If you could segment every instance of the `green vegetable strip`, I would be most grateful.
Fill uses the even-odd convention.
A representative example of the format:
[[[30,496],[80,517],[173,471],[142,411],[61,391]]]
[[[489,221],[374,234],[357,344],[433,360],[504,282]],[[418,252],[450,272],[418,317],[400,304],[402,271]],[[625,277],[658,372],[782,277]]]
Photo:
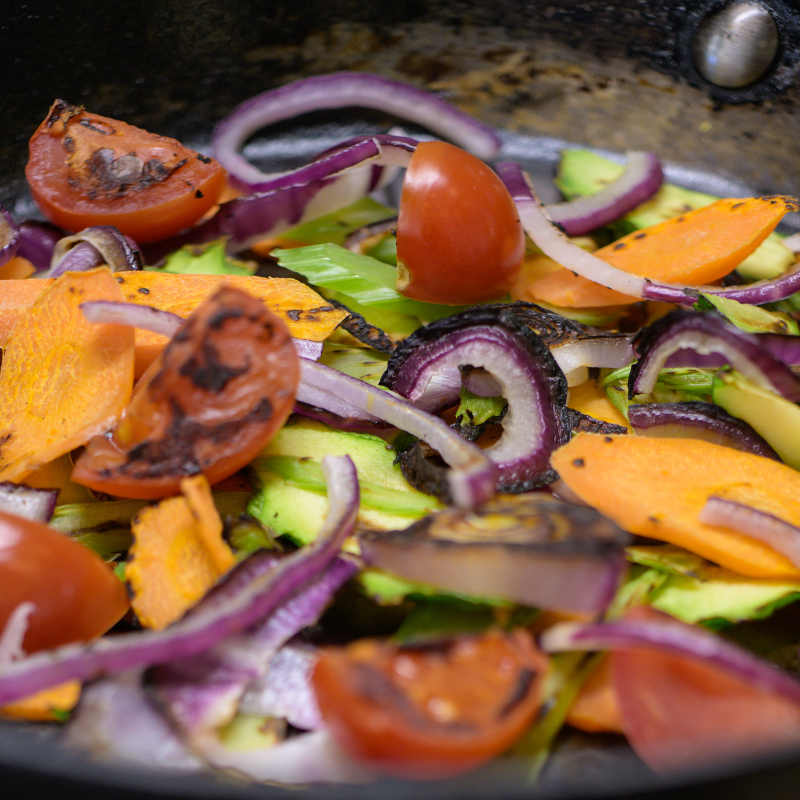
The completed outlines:
[[[301,242],[309,245],[330,242],[336,244],[343,244],[347,236],[364,226],[390,218],[396,214],[395,210],[381,204],[369,197],[365,197],[350,205],[297,226],[283,233],[280,238],[289,241]]]
[[[437,508],[438,504],[434,498],[419,493],[418,496],[408,491],[397,491],[370,483],[359,479],[362,506],[394,514],[416,518]],[[265,456],[258,459],[253,465],[257,471],[269,471],[300,488],[322,494],[326,494],[326,485],[321,465],[313,461],[306,461],[290,456]]]

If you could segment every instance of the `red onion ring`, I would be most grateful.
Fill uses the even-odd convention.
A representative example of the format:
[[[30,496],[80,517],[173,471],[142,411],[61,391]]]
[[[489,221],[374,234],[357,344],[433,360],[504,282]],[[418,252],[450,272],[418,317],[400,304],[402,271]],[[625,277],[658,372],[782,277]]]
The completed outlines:
[[[402,398],[318,363],[301,358],[301,378],[296,400],[325,408],[345,417],[365,416],[370,419],[380,419],[423,440],[436,450],[451,467],[448,476],[448,482],[455,505],[464,508],[473,508],[494,495],[496,471],[492,462],[477,446],[464,440],[442,420],[421,410]]]
[[[699,312],[677,309],[639,331],[634,340],[634,348],[639,356],[629,375],[629,397],[649,393],[653,390],[660,371],[673,353],[690,350],[702,356],[720,354],[744,376],[794,402],[800,402],[800,382],[786,364],[776,358],[762,345],[758,334],[748,333],[731,324],[716,312]]]
[[[30,261],[39,273],[50,268],[52,257],[55,244],[65,235],[60,229],[50,223],[33,220],[28,220],[20,224],[20,236],[17,255]]]
[[[0,668],[0,705],[48,687],[73,679],[81,680],[187,657],[207,650],[226,638],[259,622],[275,611],[290,597],[320,574],[338,553],[343,542],[353,532],[359,505],[359,490],[356,470],[350,458],[326,456],[322,461],[328,487],[329,513],[315,542],[282,560],[274,569],[246,580],[250,558],[242,562],[188,614],[165,630],[137,632],[105,637],[88,644],[74,644],[38,653]]]
[[[800,290],[800,261],[793,270],[777,278],[746,285],[722,288],[715,286],[690,286],[656,281],[629,273],[617,268],[570,242],[566,237],[548,218],[546,212],[534,194],[524,173],[517,163],[505,162],[496,165],[495,169],[509,191],[516,205],[523,227],[528,235],[544,254],[568,269],[597,284],[632,297],[682,305],[693,305],[698,299],[700,293],[714,294],[748,304],[760,305],[781,300]]]
[[[9,616],[4,627],[0,632],[0,671],[6,665],[24,657],[23,643],[28,626],[29,617],[35,611],[36,605],[31,602],[23,602],[16,606]]]
[[[492,158],[499,151],[500,139],[494,131],[435,95],[405,83],[366,73],[340,72],[303,79],[260,94],[242,103],[218,124],[213,134],[212,143],[215,157],[226,168],[233,179],[252,191],[271,190],[274,177],[260,171],[237,152],[245,140],[259,128],[312,111],[353,106],[378,109],[417,123],[445,136],[484,159]]]
[[[627,152],[627,166],[621,176],[594,195],[580,197],[575,200],[548,205],[546,209],[551,220],[558,225],[570,236],[582,235],[618,219],[656,193],[663,182],[663,173],[660,161],[654,154],[636,151]]]
[[[784,555],[796,566],[800,567],[800,528],[777,516],[745,504],[719,496],[711,495],[698,516],[700,522],[711,525],[729,528],[745,535],[763,542],[776,551]]]

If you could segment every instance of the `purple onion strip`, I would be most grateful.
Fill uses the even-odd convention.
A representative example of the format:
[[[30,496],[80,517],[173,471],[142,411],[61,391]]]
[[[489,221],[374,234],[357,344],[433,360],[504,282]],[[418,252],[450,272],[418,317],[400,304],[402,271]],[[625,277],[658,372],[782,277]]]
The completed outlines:
[[[718,405],[702,402],[678,402],[674,403],[652,403],[630,404],[628,408],[629,423],[638,434],[667,437],[672,436],[681,436],[704,439],[740,450],[776,460],[781,460],[772,447],[746,422],[730,415]]]
[[[236,180],[257,191],[261,188],[269,188],[271,177],[250,164],[238,151],[248,137],[258,129],[311,111],[352,106],[378,109],[417,123],[445,136],[484,159],[492,158],[499,151],[501,140],[494,131],[435,95],[405,83],[366,73],[340,72],[303,79],[260,94],[245,101],[217,125],[212,141],[215,156]]]
[[[653,153],[632,151],[627,153],[627,162],[626,169],[619,178],[594,195],[580,197],[571,201],[548,205],[546,211],[551,220],[560,226],[569,236],[576,236],[585,234],[618,219],[656,193],[663,182],[663,173],[660,161]]]
[[[781,695],[793,703],[800,704],[800,682],[779,669],[744,650],[701,628],[682,623],[664,615],[663,621],[624,619],[612,622],[583,624],[575,623],[560,623],[545,631],[540,638],[540,646],[547,652],[574,651],[609,651],[636,648],[648,648],[699,660],[724,671],[755,687]]]
[[[352,169],[364,164],[406,166],[416,146],[416,140],[394,135],[375,135],[352,140],[288,176],[277,178],[269,189],[223,203],[211,219],[177,236],[149,246],[146,253],[148,263],[157,264],[170,253],[187,244],[198,244],[226,237],[229,251],[237,252],[247,248],[252,242],[265,236],[275,236],[298,224],[341,208],[363,197],[368,192],[369,170]]]
[[[711,495],[698,516],[699,521],[705,524],[728,528],[760,541],[787,557],[794,565],[800,567],[800,528],[777,516],[745,504],[719,496]]]
[[[86,301],[80,307],[88,321],[99,323],[121,324],[148,330],[172,338],[185,319],[176,314],[147,305],[121,301]],[[315,360],[320,359],[323,348],[323,342],[294,338],[293,343],[298,356]]]
[[[287,601],[254,630],[231,638],[202,654],[168,663],[153,670],[149,677],[159,701],[175,724],[193,738],[202,732],[213,729],[230,721],[236,711],[241,697],[250,684],[264,676],[274,656],[285,643],[307,626],[315,623],[336,592],[357,570],[353,562],[338,557],[322,574]]]
[[[315,543],[282,560],[276,568],[228,592],[224,582],[183,618],[163,631],[147,631],[105,637],[89,644],[70,645],[38,653],[0,669],[0,705],[68,680],[81,680],[174,660],[206,651],[222,640],[263,620],[295,593],[322,572],[337,554],[343,542],[353,531],[359,504],[358,482],[355,468],[348,456],[322,459],[328,487],[329,511]],[[247,570],[247,560],[239,566]]]
[[[18,225],[14,221],[11,215],[4,209],[0,208],[0,265],[5,264],[17,255],[20,239],[20,230]]]
[[[550,220],[533,192],[521,167],[512,161],[496,164],[496,170],[515,202],[523,227],[528,235],[544,254],[568,269],[597,284],[632,297],[682,305],[692,305],[697,302],[700,293],[714,294],[748,304],[760,305],[784,299],[800,290],[800,262],[790,271],[776,278],[747,285],[721,288],[717,286],[689,286],[656,281],[638,276],[619,269],[570,242],[563,233]]]
[[[478,447],[464,440],[442,420],[416,407],[405,399],[315,362],[301,358],[301,379],[297,394],[297,400],[328,408],[323,404],[327,397],[335,398],[334,404],[344,403],[414,435],[434,448],[450,466],[448,480],[455,505],[470,509],[490,498],[494,493],[496,470],[489,457]]]

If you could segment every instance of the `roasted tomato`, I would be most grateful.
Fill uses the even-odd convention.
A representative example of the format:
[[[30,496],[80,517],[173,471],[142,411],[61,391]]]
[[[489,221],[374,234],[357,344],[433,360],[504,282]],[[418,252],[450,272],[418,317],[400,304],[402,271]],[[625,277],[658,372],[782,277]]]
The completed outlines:
[[[256,298],[237,288],[223,286],[191,315],[138,382],[129,405],[113,433],[93,438],[77,461],[72,475],[74,481],[113,495],[135,498],[155,498],[177,493],[182,477],[203,472],[211,484],[223,480],[251,461],[277,431],[292,411],[299,375],[299,363],[287,325]]]
[[[34,198],[45,215],[59,226],[73,232],[91,225],[112,225],[139,242],[151,242],[167,237],[192,224],[216,203],[226,183],[226,171],[214,160],[185,147],[173,139],[159,136],[117,120],[89,113],[82,108],[57,99],[30,141],[26,177]]]
[[[510,633],[491,632],[481,637],[468,637],[431,645],[401,647],[375,640],[362,640],[346,647],[322,650],[311,678],[321,712],[337,741],[354,756],[389,773],[407,777],[438,777],[456,774],[482,764],[507,749],[528,726],[539,708],[541,683],[547,667],[546,658],[534,647],[530,635],[521,629]]]
[[[77,641],[86,641],[104,633],[125,614],[129,604],[124,586],[107,565],[93,552],[46,525],[0,511],[0,633],[4,629],[11,614],[22,603],[31,602],[34,608],[28,620],[23,646],[25,652],[33,652]]]
[[[488,166],[471,154],[445,142],[433,141],[420,143],[411,159],[403,184],[397,230],[398,290],[409,297],[431,302],[451,304],[472,303],[501,297],[508,291],[521,265],[524,253],[524,235],[514,203],[501,180]]]

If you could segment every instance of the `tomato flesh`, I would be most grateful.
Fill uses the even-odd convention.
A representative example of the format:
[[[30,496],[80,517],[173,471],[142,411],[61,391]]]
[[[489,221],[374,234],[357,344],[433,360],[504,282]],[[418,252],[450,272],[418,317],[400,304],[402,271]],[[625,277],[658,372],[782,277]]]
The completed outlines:
[[[92,438],[76,463],[72,476],[73,481],[116,496],[149,499],[178,493],[182,477],[202,472],[212,484],[222,481],[250,462],[284,423],[292,409],[299,377],[299,363],[288,327],[263,302],[241,290],[225,285],[196,309],[137,383],[130,403],[112,434]]]
[[[87,112],[82,108],[57,100],[30,140],[26,177],[33,197],[45,215],[56,224],[70,232],[94,225],[112,225],[139,242],[152,242],[168,237],[191,225],[216,203],[226,183],[226,172],[216,161],[185,147],[173,139],[156,135],[123,122]]]
[[[521,630],[508,634],[492,632],[480,637],[467,637],[433,646],[401,647],[375,640],[362,640],[346,647],[323,650],[311,676],[320,712],[337,740],[352,755],[389,773],[409,777],[440,777],[459,773],[482,764],[507,749],[528,726],[539,708],[541,682],[547,667],[546,658],[536,650],[528,633]]]
[[[764,753],[769,749],[796,745],[800,739],[800,708],[785,698],[760,688],[703,661],[652,649],[632,648],[613,652],[610,657],[613,682],[625,734],[634,750],[654,770],[661,772],[709,766],[716,761]],[[653,609],[643,607],[629,610],[625,618],[643,620],[662,620],[663,616]]]
[[[444,141],[421,142],[412,157],[404,179],[397,228],[398,290],[410,297],[425,301],[449,304],[465,304],[500,298],[508,291],[521,266],[524,254],[524,235],[514,203],[503,183],[489,167],[471,154]]]
[[[29,617],[23,647],[26,652],[33,652],[72,642],[89,640],[104,633],[124,615],[129,605],[124,585],[95,553],[48,526],[0,511],[0,633],[13,612],[21,603],[30,602],[36,606]]]

